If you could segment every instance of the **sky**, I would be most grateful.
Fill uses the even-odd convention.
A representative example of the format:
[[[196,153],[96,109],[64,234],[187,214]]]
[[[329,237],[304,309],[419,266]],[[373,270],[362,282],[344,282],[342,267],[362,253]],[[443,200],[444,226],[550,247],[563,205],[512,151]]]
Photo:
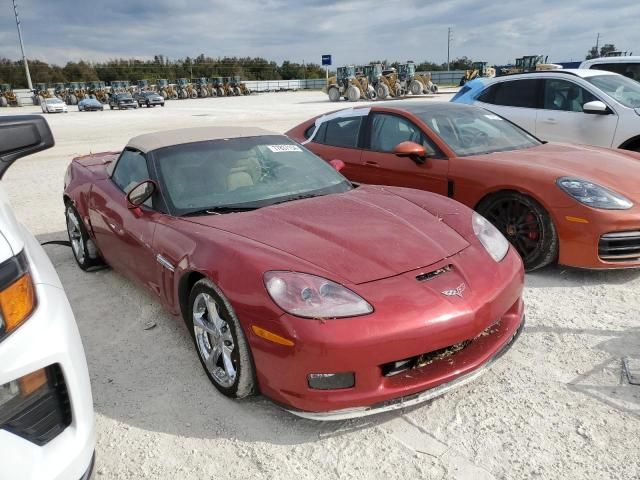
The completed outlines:
[[[613,43],[621,50],[633,51],[640,56],[640,0],[616,0],[615,7],[603,0],[524,0],[517,2],[497,2],[473,0],[448,0],[436,2],[429,0],[261,0],[227,1],[209,0],[99,0],[17,0],[27,57],[60,65],[77,60],[101,61],[114,58],[150,58],[159,53],[174,59],[203,54],[213,57],[234,56],[262,57],[279,62],[286,60],[320,63],[321,54],[333,54],[333,65],[366,63],[372,60],[403,60],[447,62],[447,28],[452,28],[451,58],[465,56],[495,64],[506,64],[523,55],[544,54],[553,62],[582,60],[600,32],[600,44]],[[20,59],[19,44],[11,0],[0,0],[0,57]]]

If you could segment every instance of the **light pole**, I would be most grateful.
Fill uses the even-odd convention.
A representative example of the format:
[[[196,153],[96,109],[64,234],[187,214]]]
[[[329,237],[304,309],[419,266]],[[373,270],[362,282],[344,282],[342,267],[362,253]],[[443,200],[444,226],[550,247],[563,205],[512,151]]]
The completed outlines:
[[[447,52],[447,71],[450,71],[450,54],[451,34],[451,27],[449,27],[448,30]]]
[[[17,27],[21,49],[28,86],[29,90],[33,90],[33,87],[30,75],[27,59],[25,53],[20,24],[16,3],[16,0],[12,0],[13,4]]]

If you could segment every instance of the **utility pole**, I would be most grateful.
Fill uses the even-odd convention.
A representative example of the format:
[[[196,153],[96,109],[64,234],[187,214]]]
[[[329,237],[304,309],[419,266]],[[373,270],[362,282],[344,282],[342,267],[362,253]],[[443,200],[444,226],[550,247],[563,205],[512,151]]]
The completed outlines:
[[[451,27],[449,27],[448,30],[447,50],[447,71],[450,71],[450,54],[451,34]]]
[[[597,36],[596,47],[596,56],[599,57],[599,38],[600,34],[598,32]]]
[[[17,27],[21,49],[28,86],[29,90],[33,90],[33,87],[30,75],[27,59],[25,53],[20,24],[16,3],[16,0],[12,0],[13,4]]]

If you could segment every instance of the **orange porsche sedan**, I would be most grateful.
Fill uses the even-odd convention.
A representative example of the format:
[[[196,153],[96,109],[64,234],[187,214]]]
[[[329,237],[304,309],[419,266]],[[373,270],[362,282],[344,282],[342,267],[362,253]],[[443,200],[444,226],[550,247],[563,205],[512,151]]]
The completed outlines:
[[[337,159],[344,162],[343,175],[355,182],[399,186],[427,190],[451,197],[476,210],[497,226],[520,254],[529,272],[555,262],[570,266],[598,269],[640,267],[640,153],[589,146],[543,142],[502,117],[478,107],[459,104],[418,101],[396,101],[373,106],[351,108],[310,119],[286,133],[328,162]]]

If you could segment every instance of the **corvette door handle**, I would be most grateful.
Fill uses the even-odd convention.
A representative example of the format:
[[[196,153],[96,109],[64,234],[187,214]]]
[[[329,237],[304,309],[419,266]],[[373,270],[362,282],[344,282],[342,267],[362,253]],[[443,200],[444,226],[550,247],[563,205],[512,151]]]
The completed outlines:
[[[379,166],[379,164],[377,162],[373,161],[364,161],[365,165],[372,166]]]

